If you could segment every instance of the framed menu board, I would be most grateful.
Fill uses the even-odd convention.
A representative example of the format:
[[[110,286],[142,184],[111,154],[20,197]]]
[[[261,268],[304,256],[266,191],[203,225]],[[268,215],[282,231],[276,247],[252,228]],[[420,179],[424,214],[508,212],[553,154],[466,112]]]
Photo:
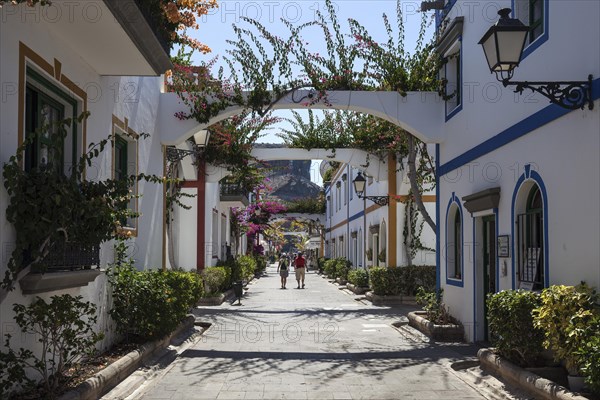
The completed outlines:
[[[498,257],[510,257],[509,235],[499,235],[497,241],[498,241],[497,246]]]

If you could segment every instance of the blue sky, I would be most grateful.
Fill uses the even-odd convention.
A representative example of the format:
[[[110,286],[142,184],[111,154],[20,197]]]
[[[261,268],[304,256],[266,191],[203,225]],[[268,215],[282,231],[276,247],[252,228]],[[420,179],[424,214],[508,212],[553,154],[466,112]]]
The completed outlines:
[[[317,11],[328,15],[324,1],[312,0],[290,1],[225,1],[219,1],[219,8],[211,11],[209,15],[203,17],[200,22],[200,29],[192,35],[212,49],[212,53],[205,55],[195,54],[193,58],[194,65],[209,60],[216,56],[223,56],[231,46],[225,40],[235,40],[232,24],[248,27],[239,17],[243,16],[257,20],[273,34],[285,38],[289,37],[289,31],[280,19],[284,18],[297,25],[315,20]],[[365,27],[376,42],[387,41],[387,36],[381,15],[387,14],[395,33],[397,33],[396,14],[397,0],[334,0],[333,5],[343,33],[349,33],[348,18],[355,19]],[[417,39],[422,16],[419,11],[421,0],[400,1],[405,31],[405,49],[409,52],[413,50]],[[311,52],[326,53],[322,33],[319,29],[313,28],[303,33],[303,38]],[[289,126],[284,122],[267,132],[259,141],[265,143],[279,143],[283,141],[276,135],[280,127]],[[313,164],[313,181],[321,185],[317,160]],[[285,118],[291,118],[290,111],[277,111],[275,115]],[[428,37],[432,35],[433,30],[430,26]],[[353,41],[349,37],[347,44]],[[219,59],[218,65],[224,65]]]

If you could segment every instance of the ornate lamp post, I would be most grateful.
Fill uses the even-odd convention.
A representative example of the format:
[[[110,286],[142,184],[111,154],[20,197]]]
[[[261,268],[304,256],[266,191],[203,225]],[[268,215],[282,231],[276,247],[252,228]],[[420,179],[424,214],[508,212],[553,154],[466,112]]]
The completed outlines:
[[[586,81],[542,81],[538,82],[520,81],[511,81],[515,68],[519,66],[529,30],[528,26],[524,25],[520,20],[508,17],[512,9],[506,8],[498,11],[500,18],[484,35],[479,42],[482,46],[490,71],[496,74],[496,78],[505,86],[515,86],[514,92],[522,94],[525,89],[529,89],[542,95],[549,99],[551,103],[558,105],[565,108],[574,110],[578,108],[584,109],[587,103],[589,109],[593,110],[592,87],[592,77],[591,73]]]

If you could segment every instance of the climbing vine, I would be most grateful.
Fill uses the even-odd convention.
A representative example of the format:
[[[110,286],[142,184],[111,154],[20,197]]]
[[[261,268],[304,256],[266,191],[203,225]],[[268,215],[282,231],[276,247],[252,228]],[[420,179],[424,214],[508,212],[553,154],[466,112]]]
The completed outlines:
[[[100,181],[85,180],[85,172],[112,142],[112,135],[97,143],[91,143],[70,170],[63,171],[62,163],[65,139],[74,124],[81,124],[89,115],[88,111],[75,118],[69,118],[53,123],[45,124],[26,138],[3,168],[3,182],[10,199],[6,211],[6,220],[13,225],[16,232],[15,246],[8,264],[8,269],[1,284],[4,289],[12,290],[19,272],[32,269],[43,273],[46,268],[44,261],[50,253],[68,243],[73,243],[88,249],[108,240],[116,238],[123,234],[122,225],[128,218],[136,218],[140,215],[129,208],[130,200],[139,196],[130,191],[136,181],[173,184],[177,183],[165,177],[140,173],[119,179],[108,179]],[[26,154],[36,142],[48,153],[47,162],[24,170],[22,164]],[[149,134],[140,134],[138,140],[146,139]],[[171,201],[178,201],[176,196]]]

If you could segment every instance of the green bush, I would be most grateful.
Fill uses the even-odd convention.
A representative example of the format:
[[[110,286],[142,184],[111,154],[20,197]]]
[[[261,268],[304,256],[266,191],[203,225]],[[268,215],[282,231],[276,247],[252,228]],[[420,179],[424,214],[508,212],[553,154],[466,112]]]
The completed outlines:
[[[570,374],[575,375],[580,374],[584,361],[578,352],[589,341],[584,333],[598,311],[596,304],[598,297],[597,293],[584,283],[576,286],[553,285],[543,290],[541,294],[541,305],[533,311],[534,321],[534,326],[541,329],[544,333],[543,347],[551,350],[557,361],[564,361],[566,367]]]
[[[345,259],[346,258],[337,258],[335,264],[335,274],[336,278],[339,278],[345,281],[349,280],[348,279],[348,274],[350,270],[352,265],[350,261]]]
[[[222,293],[228,289],[230,285],[231,273],[231,269],[224,266],[216,266],[214,267],[208,267],[203,270],[202,274],[204,281],[206,291],[206,295],[214,295],[218,293]]]
[[[369,285],[373,290],[374,294],[383,296],[386,295],[398,295],[402,293],[402,284],[403,268],[395,267],[396,268],[378,267],[373,267],[369,269]]]
[[[317,266],[319,273],[323,273],[324,271],[324,265],[327,260],[327,258],[323,257],[321,257],[317,259]]]
[[[241,279],[247,281],[251,280],[254,276],[257,268],[256,260],[252,256],[248,255],[244,255],[237,258],[236,262],[239,264],[241,273]]]
[[[157,270],[137,271],[130,264],[125,264],[110,269],[109,280],[113,293],[113,304],[109,313],[115,322],[118,332],[124,335],[126,341],[142,342],[161,338],[173,331],[202,294],[202,279],[196,272],[167,271]]]
[[[256,267],[255,274],[261,275],[266,269],[267,267],[267,257],[265,256],[256,255],[254,256],[256,263]]]
[[[349,271],[348,276],[348,280],[349,282],[357,287],[368,287],[369,285],[369,279],[367,271],[363,269],[353,269]]]
[[[336,276],[337,260],[335,259],[329,259],[324,262],[324,266],[323,270],[327,277],[331,279],[335,279],[337,275]]]
[[[407,266],[405,267],[399,267],[401,276],[401,290],[402,294],[410,296],[415,296],[419,287],[424,287],[428,292],[435,291],[436,285],[436,266]]]
[[[457,323],[450,315],[446,306],[442,301],[443,295],[443,289],[433,291],[429,291],[422,287],[419,287],[416,296],[416,302],[426,311],[428,320],[433,323],[442,325],[444,324]]]
[[[0,353],[0,398],[7,398],[14,385],[19,385],[26,390],[34,389],[37,383],[33,376],[25,371],[34,371],[39,376],[44,393],[42,398],[53,398],[66,387],[70,380],[66,373],[81,356],[92,355],[95,351],[95,344],[103,338],[103,333],[94,333],[94,326],[97,321],[95,305],[89,302],[83,302],[81,296],[74,297],[67,294],[59,296],[52,296],[50,303],[38,297],[29,305],[14,304],[15,320],[21,332],[36,336],[36,340],[42,344],[41,354],[36,354],[30,350],[22,348],[15,352],[10,345],[11,335],[7,333],[5,345],[8,353]]]
[[[489,294],[487,300],[487,314],[490,340],[497,349],[499,354],[518,365],[526,367],[538,365],[543,349],[542,343],[544,335],[542,330],[534,327],[533,316],[533,310],[541,305],[540,295],[534,292],[520,290],[516,291],[512,290]]]
[[[165,271],[165,282],[172,291],[173,296],[170,303],[171,307],[171,311],[176,313],[180,317],[180,321],[189,312],[191,307],[195,306],[204,294],[204,283],[201,275],[194,271],[184,272],[186,271]]]
[[[575,354],[581,358],[581,371],[586,378],[586,382],[588,386],[595,395],[600,395],[600,313],[597,308],[592,319],[586,327],[582,330],[581,334],[584,339]]]
[[[223,291],[230,289],[232,287],[233,283],[242,280],[241,276],[242,276],[241,266],[235,259],[231,258],[229,260],[223,261],[218,261],[217,266],[225,267],[226,277],[226,281]]]

